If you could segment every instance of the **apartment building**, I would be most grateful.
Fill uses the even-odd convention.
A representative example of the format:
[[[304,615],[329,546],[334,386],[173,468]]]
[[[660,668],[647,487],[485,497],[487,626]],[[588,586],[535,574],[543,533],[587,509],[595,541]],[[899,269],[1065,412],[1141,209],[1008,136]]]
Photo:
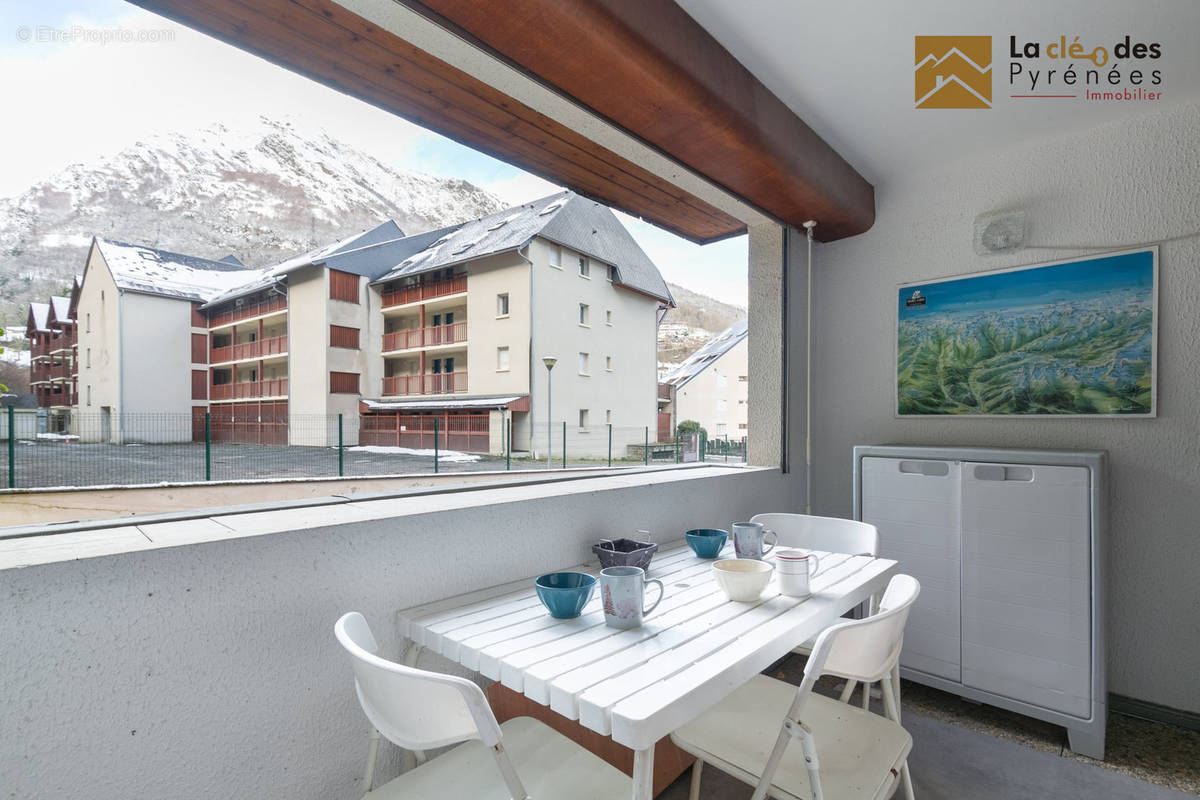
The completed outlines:
[[[30,386],[39,407],[48,411],[47,429],[51,431],[64,431],[69,424],[70,409],[76,404],[77,359],[76,354],[77,334],[73,311],[78,296],[79,282],[76,278],[71,297],[52,296],[47,303],[31,303],[27,320],[26,335],[30,343],[31,356],[30,367]]]
[[[661,440],[673,436],[677,425],[686,420],[698,421],[711,439],[739,440],[747,434],[748,414],[748,321],[741,320],[709,341],[661,379],[658,394],[660,408],[659,427]]]
[[[656,325],[673,301],[660,273],[608,208],[568,192],[454,226],[408,236],[392,221],[265,268],[249,269],[232,257],[216,261],[97,238],[92,242],[76,302],[79,325],[78,409],[102,416],[94,439],[121,442],[121,414],[168,411],[176,422],[156,427],[158,440],[175,441],[201,436],[207,411],[211,436],[218,441],[327,446],[337,442],[336,418],[341,414],[343,441],[416,448],[431,448],[436,427],[442,448],[501,454],[510,449],[540,454],[561,448],[565,429],[573,455],[599,455],[607,449],[606,426],[612,424],[617,453],[655,424]],[[558,359],[552,375],[544,366],[546,356]]]

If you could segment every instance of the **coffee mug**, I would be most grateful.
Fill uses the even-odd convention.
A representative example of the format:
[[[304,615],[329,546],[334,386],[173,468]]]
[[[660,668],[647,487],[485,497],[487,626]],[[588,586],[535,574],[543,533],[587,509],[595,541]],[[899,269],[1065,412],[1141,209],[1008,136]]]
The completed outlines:
[[[808,597],[811,593],[810,576],[819,570],[819,557],[814,554],[794,549],[781,549],[776,555],[776,570],[778,575],[780,594],[796,597]]]
[[[623,629],[634,628],[641,625],[645,616],[651,613],[663,599],[664,585],[659,579],[645,579],[645,570],[631,566],[618,566],[601,570],[600,577],[601,598],[607,626]],[[645,586],[650,583],[657,584],[659,591],[659,598],[649,608],[645,608]]]
[[[741,522],[732,524],[732,532],[734,540],[735,551],[737,558],[761,559],[774,548],[778,540],[775,532],[765,528],[763,524],[754,522]],[[769,535],[773,538],[770,545],[764,548],[764,538]]]

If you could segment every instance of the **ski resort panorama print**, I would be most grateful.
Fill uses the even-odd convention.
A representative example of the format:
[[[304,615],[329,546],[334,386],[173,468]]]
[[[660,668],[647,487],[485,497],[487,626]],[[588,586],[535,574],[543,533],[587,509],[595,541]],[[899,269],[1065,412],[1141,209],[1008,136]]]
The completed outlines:
[[[1153,416],[1155,412],[1155,362],[1157,283],[1157,247],[903,286],[898,291],[897,368],[897,407],[899,416],[954,415],[1049,416],[1064,415],[1117,416]]]

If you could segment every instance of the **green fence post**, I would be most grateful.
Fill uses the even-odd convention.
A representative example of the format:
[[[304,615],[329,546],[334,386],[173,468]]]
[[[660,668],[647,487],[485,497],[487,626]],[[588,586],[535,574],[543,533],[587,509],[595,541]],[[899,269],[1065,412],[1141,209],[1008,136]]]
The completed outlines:
[[[607,427],[608,427],[608,467],[612,468],[612,425],[610,422]]]
[[[8,451],[8,488],[15,488],[15,406],[9,405],[7,411]]]
[[[649,453],[648,426],[645,427],[644,450],[644,463],[647,467],[649,464]]]
[[[562,427],[563,434],[562,451],[562,468],[565,469],[566,467],[566,432],[567,424],[564,419]]]
[[[705,433],[701,433],[699,445],[699,460],[702,464],[706,461],[707,437]]]
[[[504,427],[505,439],[506,471],[511,471],[511,420],[507,419],[506,418]]]
[[[344,477],[344,453],[343,430],[343,414],[339,412],[338,417],[338,477]]]
[[[437,474],[439,470],[439,459],[438,455],[439,447],[439,430],[437,418],[435,416],[434,423],[434,473]]]
[[[211,416],[209,411],[205,411],[205,481],[211,481]]]
[[[678,464],[680,463],[680,446],[679,435],[676,431],[674,442],[674,447],[675,463]]]

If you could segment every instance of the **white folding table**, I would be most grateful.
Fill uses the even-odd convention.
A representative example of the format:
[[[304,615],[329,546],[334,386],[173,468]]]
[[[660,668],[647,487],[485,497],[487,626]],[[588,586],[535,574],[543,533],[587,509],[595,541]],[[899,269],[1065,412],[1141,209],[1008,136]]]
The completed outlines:
[[[780,595],[774,577],[757,603],[729,602],[711,575],[712,560],[698,559],[684,543],[662,547],[651,562],[648,577],[662,579],[667,590],[663,601],[639,629],[621,631],[605,626],[598,590],[578,618],[560,621],[550,617],[535,594],[532,577],[400,611],[400,634],[410,642],[405,661],[412,664],[423,647],[478,672],[634,750],[633,800],[651,800],[655,742],[724,698],[736,688],[874,594],[881,592],[896,569],[895,560],[819,552],[820,568],[812,580],[813,595],[805,600]],[[596,575],[599,567],[593,563],[574,568]],[[732,544],[727,544],[720,557],[732,557]]]

